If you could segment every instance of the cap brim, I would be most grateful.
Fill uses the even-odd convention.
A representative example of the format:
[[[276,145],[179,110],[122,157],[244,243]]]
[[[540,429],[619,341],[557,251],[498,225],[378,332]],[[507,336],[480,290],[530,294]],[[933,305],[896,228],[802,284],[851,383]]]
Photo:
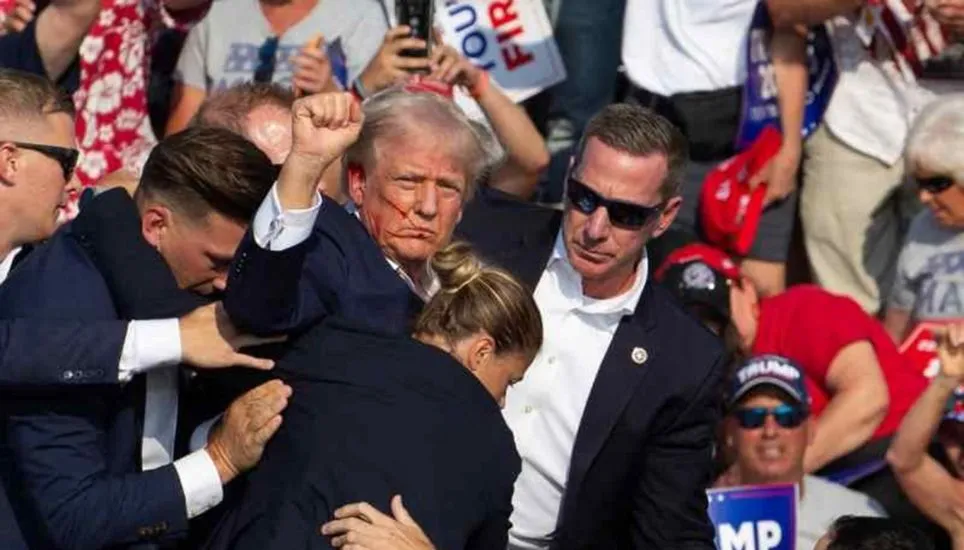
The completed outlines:
[[[762,386],[769,386],[774,387],[786,393],[789,397],[800,405],[807,406],[808,404],[802,394],[790,384],[780,378],[765,376],[760,376],[745,384],[739,388],[739,390],[732,395],[728,402],[728,407],[731,407],[753,390]]]

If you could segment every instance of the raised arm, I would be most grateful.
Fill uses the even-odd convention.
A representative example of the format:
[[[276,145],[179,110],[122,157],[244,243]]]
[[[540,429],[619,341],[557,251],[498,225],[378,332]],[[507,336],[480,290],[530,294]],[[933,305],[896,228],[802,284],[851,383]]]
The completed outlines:
[[[80,46],[101,9],[101,0],[52,0],[50,4],[37,15],[34,21],[30,21],[34,3],[28,1],[19,3],[17,10],[10,14],[11,20],[7,22],[8,26],[25,26],[22,32],[7,35],[0,44],[0,48],[20,48],[22,52],[19,57],[30,65],[30,69],[39,72],[41,68],[49,79],[56,81],[61,78],[77,57]]]
[[[450,45],[438,45],[433,53],[433,70],[432,77],[449,84],[461,86],[478,102],[499,141],[505,149],[507,156],[506,162],[492,175],[490,185],[502,191],[527,200],[531,197],[538,183],[539,176],[549,164],[549,154],[545,141],[524,109],[515,103],[496,86],[491,84],[489,75],[482,69],[478,68]]]
[[[874,349],[868,341],[857,341],[843,348],[833,359],[828,370],[826,381],[830,395],[829,403],[820,415],[814,440],[807,449],[805,457],[805,471],[814,472],[833,460],[854,450],[869,441],[886,415],[889,398],[888,388]]]
[[[315,238],[313,228],[322,210],[341,208],[337,205],[323,203],[317,188],[317,181],[326,168],[343,154],[360,134],[363,117],[360,106],[349,93],[332,93],[306,97],[296,101],[293,108],[293,146],[276,183],[258,210],[249,232],[241,243],[231,269],[224,304],[232,320],[245,330],[260,334],[303,328],[327,315],[337,289],[331,287],[342,282],[346,275],[334,255],[311,264],[312,272],[306,273],[306,258],[310,250],[317,256],[320,250],[331,249],[336,255],[339,249]]]
[[[940,345],[941,371],[904,418],[892,442],[887,458],[898,481],[912,502],[928,516],[951,534],[957,547],[964,541],[964,483],[947,472],[927,451],[943,417],[947,401],[964,379],[964,331],[961,326],[953,326]]]

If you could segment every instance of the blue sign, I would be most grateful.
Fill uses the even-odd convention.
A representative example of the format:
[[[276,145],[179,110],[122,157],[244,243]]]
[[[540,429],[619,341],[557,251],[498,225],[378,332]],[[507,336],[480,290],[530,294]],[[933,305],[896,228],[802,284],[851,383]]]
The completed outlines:
[[[740,487],[724,489],[712,489],[707,491],[709,502],[708,510],[716,532],[716,543],[718,550],[795,550],[796,536],[796,516],[797,494],[796,486],[792,484],[754,487]]]
[[[765,126],[773,125],[780,128],[780,120],[776,76],[770,53],[769,44],[773,29],[765,2],[759,2],[752,20],[748,36],[747,59],[747,78],[744,88],[742,118],[736,145],[738,151],[750,146]],[[812,28],[808,34],[806,43],[809,74],[803,121],[803,126],[800,130],[804,139],[814,131],[820,122],[829,104],[833,90],[839,77],[830,38],[825,26],[821,25]]]
[[[348,89],[348,72],[346,56],[342,44],[340,36],[334,41],[327,44],[326,51],[331,67],[333,76],[343,91]]]

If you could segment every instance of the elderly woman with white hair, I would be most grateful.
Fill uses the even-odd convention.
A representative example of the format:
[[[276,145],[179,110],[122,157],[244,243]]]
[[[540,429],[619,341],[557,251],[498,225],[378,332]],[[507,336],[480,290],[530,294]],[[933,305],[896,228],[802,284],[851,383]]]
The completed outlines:
[[[904,339],[915,325],[923,321],[940,322],[964,318],[964,94],[954,94],[937,100],[922,112],[909,135],[905,151],[907,173],[915,179],[919,197],[925,208],[913,221],[898,262],[896,277],[886,312],[885,323],[888,332],[899,342]]]

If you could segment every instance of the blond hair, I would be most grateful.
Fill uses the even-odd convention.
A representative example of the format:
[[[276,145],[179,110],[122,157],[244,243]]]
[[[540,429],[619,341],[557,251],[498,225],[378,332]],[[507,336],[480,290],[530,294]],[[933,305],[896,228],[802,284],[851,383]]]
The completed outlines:
[[[484,265],[466,243],[457,242],[449,245],[435,254],[430,264],[439,278],[440,290],[426,305],[415,324],[415,333],[443,337],[452,345],[465,338],[482,331],[488,333],[495,342],[497,354],[520,353],[530,361],[541,347],[543,334],[541,317],[530,292],[511,275],[502,269]]]

